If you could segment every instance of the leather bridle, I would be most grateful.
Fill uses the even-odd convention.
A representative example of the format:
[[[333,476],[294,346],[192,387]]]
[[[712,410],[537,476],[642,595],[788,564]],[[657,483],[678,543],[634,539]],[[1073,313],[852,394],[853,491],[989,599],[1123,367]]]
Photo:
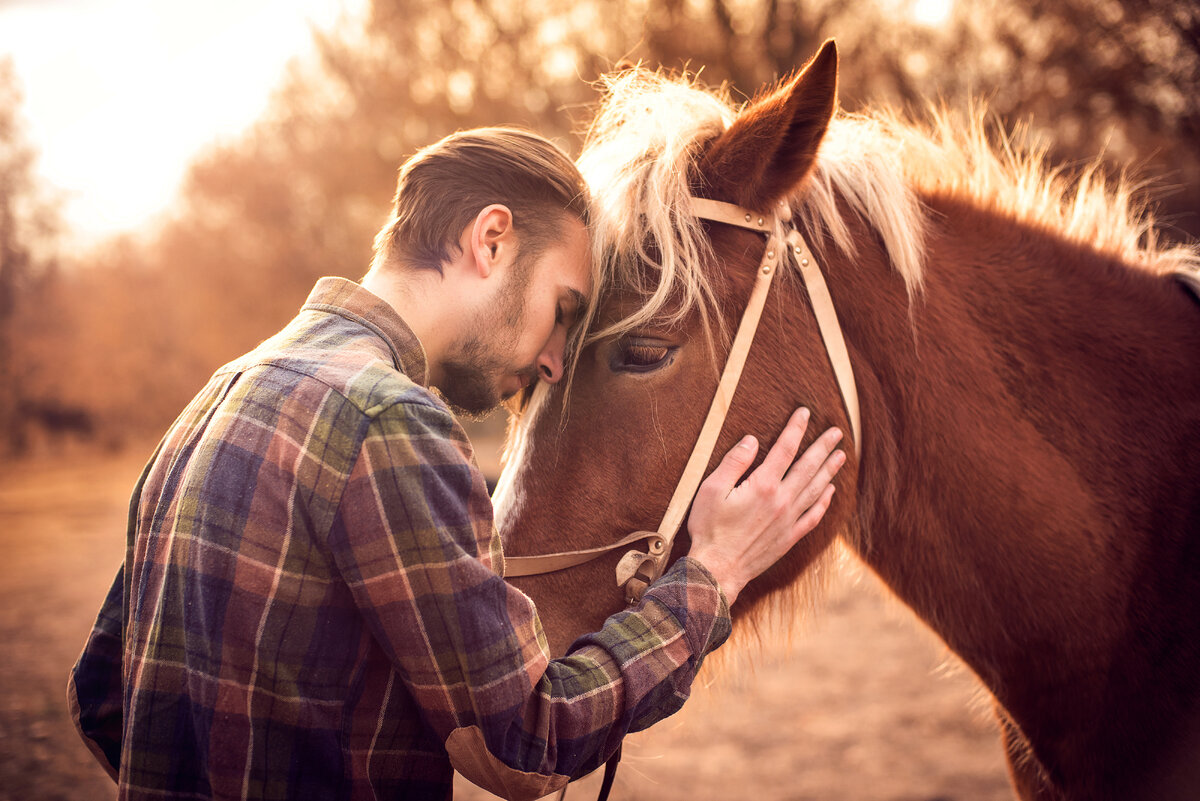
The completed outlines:
[[[786,258],[793,258],[798,265],[850,420],[856,455],[861,456],[861,427],[857,393],[849,356],[832,301],[817,261],[801,233],[794,227],[788,202],[780,201],[776,215],[764,215],[733,204],[694,196],[690,202],[695,217],[767,234],[766,244],[753,287],[730,350],[705,422],[657,531],[638,531],[606,546],[534,556],[505,557],[505,578],[549,573],[592,561],[600,556],[644,541],[646,550],[628,549],[616,567],[616,583],[624,588],[627,603],[636,603],[649,585],[663,574],[678,530],[702,480],[737,387],[775,274]]]

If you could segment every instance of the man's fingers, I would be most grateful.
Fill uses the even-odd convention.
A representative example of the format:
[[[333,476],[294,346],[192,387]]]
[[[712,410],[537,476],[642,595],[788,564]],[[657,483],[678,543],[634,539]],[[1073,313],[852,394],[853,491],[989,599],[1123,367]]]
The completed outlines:
[[[798,541],[812,531],[820,521],[830,504],[835,491],[835,486],[830,483],[824,490],[816,502],[812,504],[796,522],[792,529],[793,542]]]
[[[748,435],[729,451],[701,486],[701,492],[706,488],[722,497],[728,494],[738,482],[755,459],[758,451],[758,442],[754,437]]]
[[[813,480],[822,466],[827,460],[842,437],[841,429],[834,427],[827,430],[814,441],[806,450],[803,455],[790,466],[785,481],[791,491],[798,493]]]
[[[814,475],[795,493],[793,511],[798,517],[811,505],[817,501],[827,487],[831,485],[833,478],[845,463],[846,457],[844,451],[837,450],[832,453],[822,462]],[[789,474],[788,481],[799,481],[805,473],[799,462],[791,468],[797,475],[795,479]]]
[[[762,481],[772,484],[779,482],[795,459],[809,419],[809,411],[805,408],[800,408],[794,412],[754,475],[759,477]]]

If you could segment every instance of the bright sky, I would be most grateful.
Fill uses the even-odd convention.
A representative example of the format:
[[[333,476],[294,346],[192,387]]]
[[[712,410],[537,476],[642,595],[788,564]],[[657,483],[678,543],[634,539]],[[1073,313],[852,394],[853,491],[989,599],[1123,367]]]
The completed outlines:
[[[936,27],[945,23],[953,9],[953,0],[911,0],[909,8],[909,15],[914,22],[932,27]]]
[[[170,204],[190,157],[211,141],[236,136],[263,111],[290,58],[311,51],[311,27],[331,28],[341,13],[362,14],[366,0],[0,0],[0,56],[12,56],[24,93],[23,113],[30,137],[39,149],[38,173],[66,194],[65,216],[76,245],[87,245],[109,234],[138,228]]]

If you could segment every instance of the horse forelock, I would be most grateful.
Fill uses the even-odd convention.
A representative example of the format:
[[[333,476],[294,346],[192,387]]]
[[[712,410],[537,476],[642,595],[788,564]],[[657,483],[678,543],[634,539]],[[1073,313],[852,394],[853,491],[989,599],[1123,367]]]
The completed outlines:
[[[829,244],[849,258],[857,253],[847,214],[855,214],[875,230],[894,269],[904,279],[910,298],[920,293],[923,284],[927,215],[921,196],[949,194],[967,198],[980,206],[1140,265],[1164,272],[1200,264],[1196,247],[1160,245],[1154,216],[1139,197],[1141,185],[1125,177],[1104,179],[1098,161],[1074,175],[1046,164],[1047,148],[1023,126],[1009,133],[977,102],[964,114],[932,106],[922,120],[909,120],[890,108],[866,113],[837,112],[820,146],[814,170],[789,203],[819,255]],[[725,131],[742,110],[730,101],[727,90],[704,89],[692,75],[670,76],[635,68],[603,77],[605,94],[578,162],[594,196],[593,240],[603,285],[644,292],[648,301],[625,319],[587,330],[586,341],[620,334],[652,322],[669,325],[698,309],[705,314],[715,308],[715,283],[706,273],[712,249],[687,200],[704,178],[696,174],[696,163],[704,146]]]
[[[716,300],[713,283],[700,265],[710,262],[711,246],[690,206],[696,162],[702,144],[723,133],[734,117],[734,110],[727,98],[700,88],[688,77],[671,78],[637,68],[604,76],[605,97],[591,125],[578,165],[593,192],[593,257],[601,263],[604,286],[642,291],[648,300],[630,316],[589,334],[588,339],[620,334],[650,322],[677,322],[697,307],[708,308]]]
[[[630,315],[588,333],[588,341],[620,334],[650,323],[671,325],[698,309],[707,319],[716,307],[716,283],[704,268],[711,262],[711,246],[701,224],[691,211],[690,198],[705,181],[695,168],[705,146],[726,131],[741,110],[730,101],[727,91],[702,88],[692,75],[670,76],[638,69],[615,73],[604,78],[605,95],[590,129],[578,164],[592,191],[595,207],[593,218],[594,258],[602,264],[603,285],[642,292],[647,301]],[[924,219],[920,203],[902,174],[895,169],[895,144],[879,135],[880,126],[865,117],[837,116],[820,148],[814,172],[789,202],[805,228],[817,236],[814,246],[820,248],[826,238],[847,255],[853,255],[856,247],[839,205],[844,201],[877,229],[894,265],[915,294],[921,286]],[[784,272],[796,273],[798,266],[785,260]]]

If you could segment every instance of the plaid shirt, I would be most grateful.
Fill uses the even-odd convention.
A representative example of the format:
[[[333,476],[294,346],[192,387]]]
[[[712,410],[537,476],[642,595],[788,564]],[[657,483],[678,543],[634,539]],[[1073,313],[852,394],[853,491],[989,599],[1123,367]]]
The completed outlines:
[[[326,278],[319,282],[299,315],[282,332],[218,372],[175,422],[139,480],[131,502],[125,559],[68,684],[73,717],[84,740],[117,781],[121,799],[445,799],[451,795],[452,766],[493,792],[514,797],[539,797],[602,765],[627,732],[644,728],[679,709],[704,656],[726,639],[730,629],[727,605],[710,575],[695,560],[680,559],[633,610],[616,615],[598,633],[581,638],[566,658],[550,661],[532,601],[501,579],[503,558],[487,491],[464,432],[441,401],[423,387],[426,363],[420,344],[391,307],[351,281]]]

